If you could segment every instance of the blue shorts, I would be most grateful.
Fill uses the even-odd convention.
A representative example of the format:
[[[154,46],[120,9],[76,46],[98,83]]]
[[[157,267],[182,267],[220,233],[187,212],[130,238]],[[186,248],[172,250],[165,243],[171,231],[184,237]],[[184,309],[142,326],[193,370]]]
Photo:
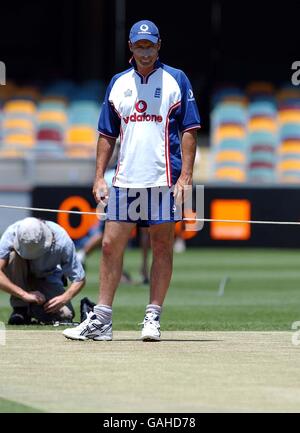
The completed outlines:
[[[175,205],[174,201],[173,188],[167,186],[146,188],[129,188],[111,187],[107,209],[107,221],[118,221],[134,223],[141,227],[147,227],[150,225],[181,221],[182,219],[182,209]]]

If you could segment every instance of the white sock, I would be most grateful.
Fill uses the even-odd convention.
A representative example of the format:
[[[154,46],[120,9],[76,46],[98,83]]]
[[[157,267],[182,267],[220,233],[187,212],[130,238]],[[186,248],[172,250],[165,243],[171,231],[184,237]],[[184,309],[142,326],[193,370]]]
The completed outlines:
[[[159,319],[162,311],[162,307],[158,305],[152,304],[148,304],[146,307],[146,314],[150,313],[154,313],[158,315]]]
[[[96,315],[98,320],[102,323],[106,324],[112,321],[112,307],[100,304],[98,305],[96,305],[93,310]]]

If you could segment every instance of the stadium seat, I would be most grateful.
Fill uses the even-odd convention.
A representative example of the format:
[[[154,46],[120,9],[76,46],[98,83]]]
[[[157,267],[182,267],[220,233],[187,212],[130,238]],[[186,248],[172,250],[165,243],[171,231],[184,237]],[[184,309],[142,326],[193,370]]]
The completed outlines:
[[[18,114],[29,115],[34,116],[36,112],[36,106],[34,102],[27,100],[10,100],[5,103],[3,107],[3,113],[6,114],[14,114],[14,115]]]
[[[78,145],[95,147],[97,139],[97,136],[96,131],[94,128],[87,126],[72,126],[67,129],[66,134],[66,145],[69,146]]]

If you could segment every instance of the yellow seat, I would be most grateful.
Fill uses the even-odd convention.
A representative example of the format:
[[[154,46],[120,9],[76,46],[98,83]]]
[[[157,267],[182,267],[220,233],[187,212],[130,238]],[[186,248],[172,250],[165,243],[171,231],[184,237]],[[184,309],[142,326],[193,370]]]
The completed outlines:
[[[281,173],[283,171],[287,171],[294,170],[292,171],[299,170],[300,170],[300,158],[299,160],[291,159],[287,159],[289,160],[280,161],[278,165],[278,169]]]
[[[289,123],[300,123],[300,110],[284,110],[279,112],[278,117],[280,124]]]
[[[37,118],[39,122],[54,122],[62,124],[65,124],[67,120],[67,116],[65,112],[61,111],[42,111],[38,113]]]
[[[82,145],[88,145],[95,146],[97,139],[97,135],[96,131],[92,128],[87,126],[74,126],[70,128],[69,128],[66,133],[66,141],[67,145],[79,144]]]
[[[215,160],[218,162],[222,162],[227,161],[238,162],[242,164],[245,163],[246,157],[245,159],[245,154],[244,154],[241,152],[233,150],[222,150],[224,151],[219,151],[216,155]]]
[[[34,124],[31,120],[23,118],[15,118],[11,119],[7,118],[9,119],[4,119],[2,125],[3,129],[26,129],[30,131],[33,131],[34,129]]]
[[[3,112],[7,114],[20,113],[34,116],[36,112],[36,108],[35,104],[31,101],[21,100],[13,100],[5,103],[3,108]]]
[[[35,144],[35,139],[34,135],[32,135],[13,133],[15,134],[10,134],[6,135],[4,140],[3,140],[5,145],[18,145],[30,148],[34,146]]]
[[[244,182],[246,178],[246,176],[245,171],[239,168],[235,167],[221,167],[223,168],[219,168],[215,171],[215,175],[214,177],[219,180],[231,180],[240,182]]]
[[[300,153],[300,139],[299,141],[293,140],[287,140],[282,142],[279,148],[279,154],[284,155],[282,154],[291,153]]]
[[[254,118],[249,120],[248,125],[248,130],[252,132],[257,131],[265,130],[273,133],[277,133],[278,128],[277,123],[275,120],[266,118]]]
[[[240,126],[227,125],[223,125],[216,129],[213,135],[213,142],[214,144],[218,144],[221,140],[229,138],[237,138],[241,139],[245,138],[246,134],[246,132],[244,128]]]

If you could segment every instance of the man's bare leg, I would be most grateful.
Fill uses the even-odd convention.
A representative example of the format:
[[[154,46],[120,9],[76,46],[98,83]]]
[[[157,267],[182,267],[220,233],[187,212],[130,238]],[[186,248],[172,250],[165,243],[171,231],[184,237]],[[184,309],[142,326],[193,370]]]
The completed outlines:
[[[98,304],[109,306],[112,306],[115,293],[120,280],[123,264],[123,255],[129,239],[131,231],[135,224],[131,223],[112,221],[106,221],[105,230],[102,245],[102,256],[100,270],[100,288]]]
[[[150,279],[150,304],[162,306],[171,280],[173,265],[173,254],[174,232],[175,223],[164,223],[162,224],[153,225],[149,228],[152,251],[152,263]]]
[[[164,223],[162,224],[154,225],[150,226],[150,236],[152,251],[152,261],[150,287],[150,302],[146,307],[144,322],[143,321],[142,338],[143,341],[159,341],[161,336],[160,331],[160,317],[164,300],[171,281],[173,262],[174,225],[174,223]]]
[[[141,274],[143,279],[143,283],[148,285],[149,281],[148,261],[148,257],[150,249],[149,228],[141,228],[140,231],[140,247],[142,251],[142,257]]]

